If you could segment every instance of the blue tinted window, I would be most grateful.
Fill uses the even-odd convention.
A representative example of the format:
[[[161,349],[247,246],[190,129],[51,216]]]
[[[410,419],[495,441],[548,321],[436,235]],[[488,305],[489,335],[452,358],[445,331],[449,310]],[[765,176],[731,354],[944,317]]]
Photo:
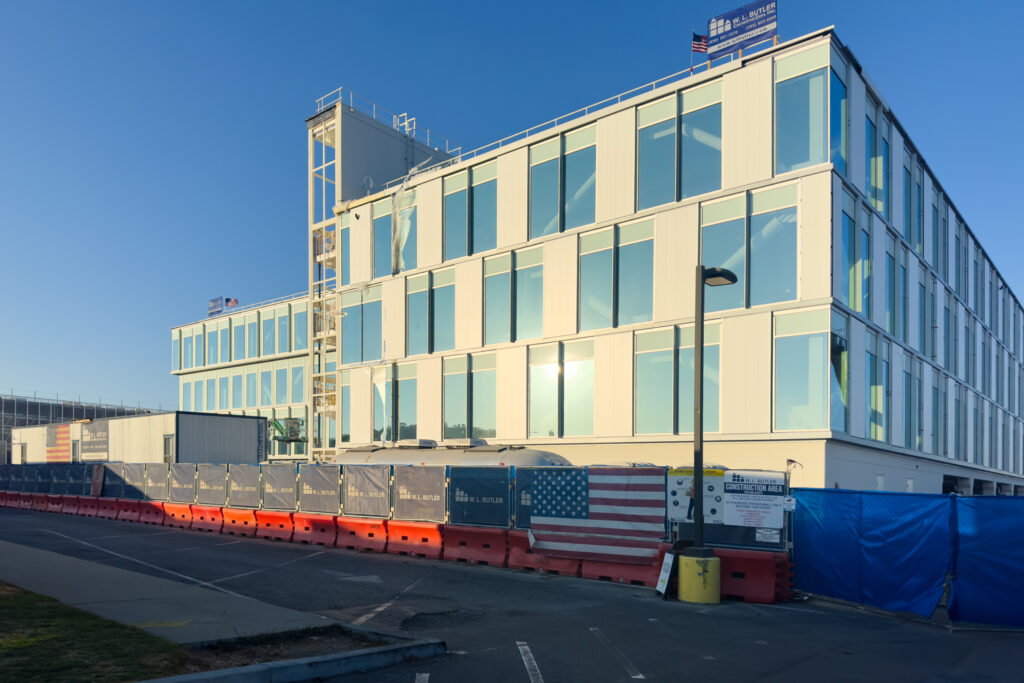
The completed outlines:
[[[653,315],[653,240],[647,240],[618,247],[617,325],[626,325],[650,321]]]
[[[242,375],[233,375],[231,379],[232,387],[232,398],[231,405],[232,409],[239,409],[243,407],[243,394]]]
[[[443,259],[447,260],[465,256],[468,252],[468,218],[467,195],[466,189],[444,196],[444,250]]]
[[[373,277],[376,278],[388,276],[392,273],[391,256],[391,216],[387,215],[373,219]]]
[[[207,332],[207,364],[212,365],[218,363],[218,349],[217,347],[218,343],[217,334],[215,331]]]
[[[350,284],[350,228],[345,228],[340,231],[340,278],[342,286]]]
[[[193,339],[191,334],[183,339],[183,360],[185,369],[189,369],[193,367]]]
[[[362,310],[361,306],[357,305],[343,308],[341,321],[342,333],[342,364],[348,364],[362,362]]]
[[[231,359],[229,357],[230,351],[230,330],[227,328],[223,328],[219,333],[219,362],[227,362]]]
[[[676,195],[676,158],[675,153],[676,123],[674,118],[642,128],[638,131],[637,150],[637,201],[638,209],[643,209],[675,201]]]
[[[797,224],[796,207],[750,216],[750,306],[797,299]],[[729,289],[734,285],[720,288]]]
[[[485,318],[484,343],[489,345],[499,343],[511,341],[511,313],[510,309],[511,297],[510,287],[511,275],[510,271],[485,277],[484,283],[484,306]]]
[[[217,398],[216,396],[217,384],[216,380],[211,378],[206,381],[206,409],[209,411],[213,411],[217,409],[216,402]]]
[[[248,352],[248,358],[256,358],[259,354],[259,340],[257,323],[254,321],[247,324]]]
[[[373,441],[393,441],[392,412],[392,381],[388,381],[374,383],[373,388]]]
[[[724,267],[733,272],[738,278],[735,284],[715,287],[705,286],[705,310],[713,311],[744,307],[745,275],[745,228],[743,219],[737,219],[702,228],[702,262],[705,267]]]
[[[417,268],[417,209],[415,206],[401,211],[400,226],[401,230],[399,237],[401,246],[400,251],[401,261],[399,271],[405,271]]]
[[[277,344],[278,352],[283,353],[289,351],[289,319],[287,315],[282,315],[277,318],[278,333]]]
[[[635,405],[635,430],[637,434],[668,434],[673,432],[673,361],[671,348],[666,350],[636,354]]]
[[[294,338],[295,336],[294,351],[307,350],[307,313],[303,311],[294,313]]]
[[[273,374],[270,370],[260,372],[261,396],[261,406],[268,406],[272,404],[273,396],[272,386],[273,380]]]
[[[776,84],[776,173],[782,173],[825,162],[828,149],[826,120],[827,98],[826,67]]]
[[[472,438],[496,438],[496,371],[492,370],[472,371]]]
[[[275,341],[274,318],[271,317],[262,319],[262,326],[263,330],[262,339],[262,353],[264,356],[273,355],[275,352]]]
[[[569,229],[589,224],[594,222],[595,208],[596,164],[596,146],[590,146],[566,155],[564,159],[565,187],[564,226]]]
[[[831,72],[831,89],[830,93],[831,109],[830,115],[831,149],[830,155],[831,161],[839,173],[845,176],[847,171],[847,104],[846,87],[834,72]]]
[[[474,253],[492,250],[496,247],[497,199],[497,180],[492,180],[472,187],[472,249]]]
[[[303,403],[305,398],[304,391],[304,366],[296,366],[291,369],[292,384],[291,387],[291,403]]]
[[[450,285],[433,289],[432,305],[433,309],[433,351],[442,351],[454,348],[455,312],[455,285]]]
[[[466,438],[469,436],[467,414],[467,375],[464,373],[444,374],[443,383],[443,389],[444,439]]]
[[[195,365],[201,368],[204,364],[204,337],[201,332],[194,335],[195,353]]]
[[[257,407],[258,391],[258,379],[256,373],[246,373],[246,408]]]
[[[559,159],[556,158],[530,167],[530,238],[557,233],[559,229]]]
[[[417,379],[403,379],[398,382],[398,439],[417,439]]]
[[[558,437],[558,388],[559,366],[556,362],[542,365],[530,365],[529,370],[529,437]]]
[[[278,405],[288,403],[288,390],[289,386],[288,381],[288,373],[287,369],[278,369],[276,372],[276,393],[275,398]]]
[[[429,290],[424,290],[407,295],[407,342],[406,355],[424,354],[429,352]]]
[[[594,430],[594,367],[593,358],[588,359],[568,360],[564,361],[564,417],[563,430],[565,436],[577,436],[592,435]]]
[[[203,382],[200,380],[194,383],[194,409],[197,411],[203,411]]]
[[[182,385],[182,411],[191,411],[192,399],[192,386],[190,382],[184,382]]]
[[[528,268],[516,270],[516,340],[536,338],[542,336],[543,322],[543,266],[535,266]]]
[[[233,328],[234,344],[233,360],[240,360],[245,359],[246,346],[245,345],[245,329],[244,325],[236,325]]]
[[[380,301],[365,303],[362,308],[363,318],[362,345],[363,361],[382,359],[382,305]]]
[[[346,443],[351,441],[351,428],[350,424],[351,402],[351,397],[350,386],[344,385],[340,389],[341,397],[341,441]]]
[[[719,346],[706,344],[704,349],[703,428],[705,432],[717,432],[719,428],[719,393],[720,389],[719,374],[720,361]],[[678,366],[677,399],[678,411],[678,433],[692,433],[694,413],[694,365],[695,361],[693,348],[683,348],[678,350]]]
[[[781,430],[820,429],[828,428],[826,371],[828,360],[828,334],[817,334],[778,338],[775,342],[775,428]]]
[[[579,323],[581,331],[608,327],[612,327],[613,283],[613,250],[609,248],[603,250],[581,255],[580,260]]]
[[[172,371],[180,370],[180,343],[178,339],[173,339],[172,342],[172,364],[171,362]]]
[[[717,104],[685,114],[681,118],[681,197],[685,198],[720,189],[721,185],[721,159],[722,149],[721,104]]]
[[[865,122],[865,192],[869,201],[879,209],[878,201],[880,197],[879,180],[875,163],[877,143],[877,129],[875,124],[871,119],[866,117]]]

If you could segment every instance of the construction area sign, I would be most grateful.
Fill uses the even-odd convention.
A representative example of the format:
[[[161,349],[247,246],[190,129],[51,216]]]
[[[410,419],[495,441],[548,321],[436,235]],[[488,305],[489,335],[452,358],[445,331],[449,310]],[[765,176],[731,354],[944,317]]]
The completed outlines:
[[[107,460],[109,451],[109,420],[100,420],[82,425],[81,436],[81,452],[83,460],[98,461]]]
[[[724,523],[732,526],[755,527],[759,529],[781,529],[784,525],[784,511],[786,496],[785,474],[779,472],[730,470],[725,473],[723,490]]]

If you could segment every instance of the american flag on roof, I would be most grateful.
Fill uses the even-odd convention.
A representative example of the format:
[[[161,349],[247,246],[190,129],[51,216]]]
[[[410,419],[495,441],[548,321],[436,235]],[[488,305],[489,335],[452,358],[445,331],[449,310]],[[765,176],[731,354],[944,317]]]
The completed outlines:
[[[238,305],[238,299],[236,298],[226,298],[225,301],[225,305],[228,307],[233,307]]]
[[[692,39],[691,48],[692,52],[703,53],[707,53],[708,49],[708,36],[704,35],[699,35],[694,32],[692,35]]]
[[[659,542],[665,538],[666,493],[666,468],[614,468],[573,468],[539,469],[534,474],[531,496],[532,502],[530,529],[533,537],[533,550],[541,555],[623,563],[648,564],[657,561]]]

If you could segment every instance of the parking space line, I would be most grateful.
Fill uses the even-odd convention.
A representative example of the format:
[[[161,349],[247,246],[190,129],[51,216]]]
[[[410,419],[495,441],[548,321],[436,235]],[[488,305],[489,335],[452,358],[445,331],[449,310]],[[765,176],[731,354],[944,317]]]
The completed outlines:
[[[97,537],[92,537],[84,539],[88,541],[123,538],[140,538],[165,535],[176,533],[176,531],[163,531],[161,532],[145,533],[125,534],[109,535]]]
[[[274,565],[253,570],[239,574],[214,580],[211,583],[215,584],[240,578],[289,565],[299,561],[311,558],[325,553],[327,551],[320,551],[299,557]]]
[[[625,669],[631,678],[639,680],[646,678],[615,645],[607,637],[598,627],[591,627],[590,630],[615,657]]]
[[[422,577],[406,587],[401,591],[391,600],[379,606],[353,621],[353,625],[360,625],[370,620],[391,606],[407,592],[423,581]]]
[[[220,547],[233,545],[241,543],[243,543],[243,540],[234,540],[236,541],[232,541],[224,543],[214,544],[213,548],[214,547]]]
[[[240,598],[253,599],[248,597],[184,574],[162,567],[119,553],[109,550],[83,540],[77,539],[55,531],[49,530],[43,530],[49,533],[86,546],[128,561],[136,563],[192,582],[199,585]]]
[[[531,683],[543,683],[544,680],[533,655],[526,641],[517,641],[516,643],[526,670],[530,679]]]

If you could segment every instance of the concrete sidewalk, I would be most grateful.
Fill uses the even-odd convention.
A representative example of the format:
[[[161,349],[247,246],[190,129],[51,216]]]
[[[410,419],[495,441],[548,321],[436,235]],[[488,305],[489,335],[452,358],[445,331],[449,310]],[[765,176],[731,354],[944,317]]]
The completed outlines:
[[[138,627],[160,637],[182,644],[199,643],[330,625],[332,621],[325,617],[280,607],[237,595],[129,571],[0,540],[0,580],[114,621]]]

